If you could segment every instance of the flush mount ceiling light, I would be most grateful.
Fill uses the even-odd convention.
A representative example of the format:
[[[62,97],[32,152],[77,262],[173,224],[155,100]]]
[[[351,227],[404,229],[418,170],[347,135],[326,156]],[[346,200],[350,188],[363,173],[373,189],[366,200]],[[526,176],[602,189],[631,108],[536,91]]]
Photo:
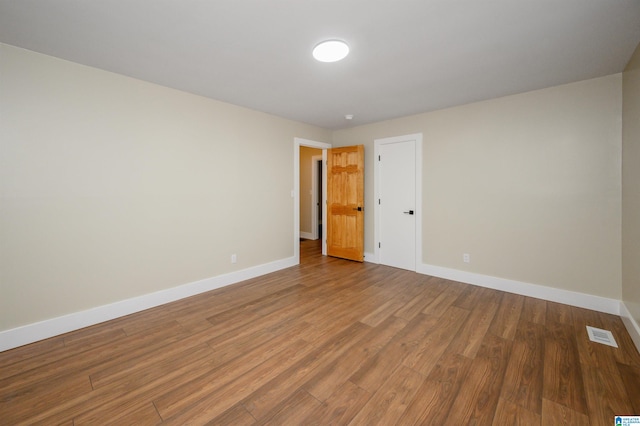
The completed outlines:
[[[313,50],[313,57],[317,60],[321,62],[335,62],[340,60],[344,58],[348,55],[349,51],[349,47],[345,42],[338,40],[328,40],[322,42],[315,46]]]

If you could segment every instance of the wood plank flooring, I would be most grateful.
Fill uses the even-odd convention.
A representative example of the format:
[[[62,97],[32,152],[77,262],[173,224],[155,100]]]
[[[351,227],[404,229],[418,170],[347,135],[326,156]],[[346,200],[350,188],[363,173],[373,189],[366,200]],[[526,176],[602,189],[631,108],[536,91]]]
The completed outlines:
[[[317,241],[303,241],[299,266],[23,347],[0,353],[0,425],[51,424],[77,425],[94,424],[328,425],[459,424],[494,425],[612,425],[614,415],[640,415],[640,357],[619,317],[376,265],[322,257]],[[619,349],[589,342],[585,325],[612,330]]]

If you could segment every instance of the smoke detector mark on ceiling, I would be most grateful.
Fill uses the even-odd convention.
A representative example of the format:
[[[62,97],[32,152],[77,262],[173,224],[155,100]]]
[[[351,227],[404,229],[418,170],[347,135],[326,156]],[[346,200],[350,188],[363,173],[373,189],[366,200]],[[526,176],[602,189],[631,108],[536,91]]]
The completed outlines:
[[[613,335],[610,331],[597,328],[589,326],[586,326],[588,335],[591,341],[599,343],[618,348],[618,346]]]

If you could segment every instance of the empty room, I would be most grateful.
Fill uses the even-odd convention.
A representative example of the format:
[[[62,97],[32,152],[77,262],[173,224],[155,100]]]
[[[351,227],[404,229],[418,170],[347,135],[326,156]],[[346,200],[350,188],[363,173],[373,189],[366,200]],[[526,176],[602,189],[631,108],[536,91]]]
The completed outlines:
[[[480,425],[640,425],[640,3],[636,0],[342,1],[0,0],[0,425],[44,424],[397,425],[475,424]]]

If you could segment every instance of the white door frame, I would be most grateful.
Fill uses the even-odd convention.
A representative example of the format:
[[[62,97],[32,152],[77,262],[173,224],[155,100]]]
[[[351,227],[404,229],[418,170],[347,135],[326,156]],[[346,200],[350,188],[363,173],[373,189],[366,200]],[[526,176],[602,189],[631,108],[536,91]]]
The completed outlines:
[[[380,146],[386,144],[390,144],[408,141],[415,141],[415,173],[416,177],[415,188],[415,218],[416,222],[415,261],[415,267],[417,272],[422,262],[422,184],[422,147],[423,137],[422,133],[408,135],[384,138],[374,140],[374,184],[375,200],[380,200],[380,164],[378,160],[380,153]],[[381,208],[379,203],[375,203],[374,228],[375,228],[374,235],[374,257],[375,263],[380,263],[380,248],[378,242],[380,241],[381,231],[380,226]]]
[[[300,260],[300,170],[300,146],[305,146],[320,149],[322,149],[323,169],[323,198],[322,203],[326,204],[326,171],[327,149],[331,148],[332,144],[294,137],[294,165],[293,188],[290,195],[293,199],[293,238],[294,259],[295,264],[299,264]],[[326,207],[323,210],[323,223],[322,254],[326,256]]]

